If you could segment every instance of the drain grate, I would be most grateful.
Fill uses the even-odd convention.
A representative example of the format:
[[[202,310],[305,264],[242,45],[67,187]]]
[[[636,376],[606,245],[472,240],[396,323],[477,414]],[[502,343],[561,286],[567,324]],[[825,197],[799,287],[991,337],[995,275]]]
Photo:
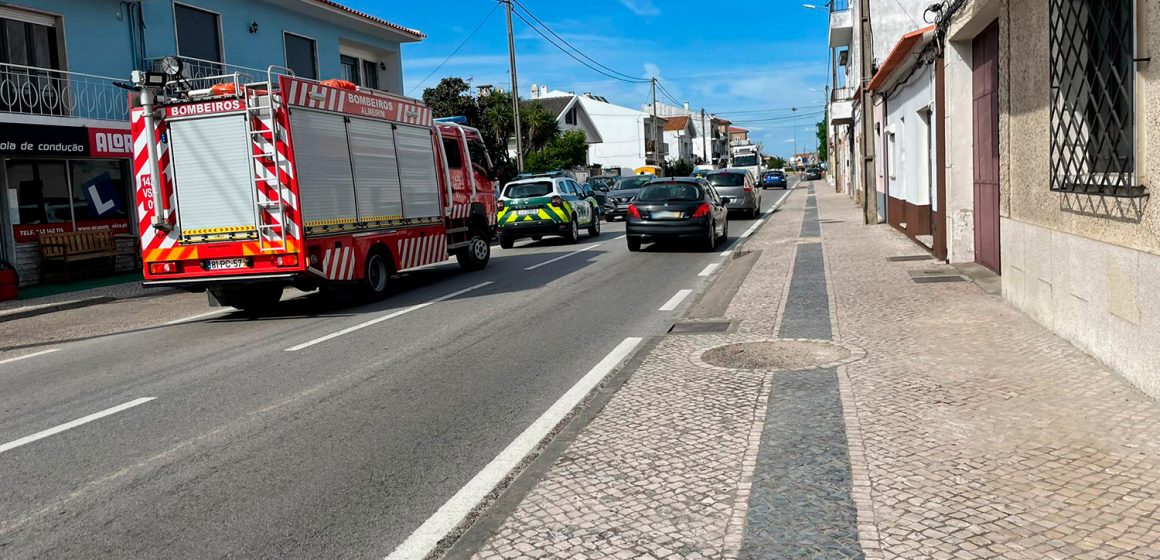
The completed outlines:
[[[912,277],[911,280],[915,283],[921,284],[940,283],[965,282],[968,280],[962,276],[957,275],[955,276],[936,276]]]
[[[845,222],[843,220],[831,219],[826,219],[824,220],[819,220],[819,223],[829,224],[836,223],[841,223]]]
[[[718,333],[727,332],[731,326],[731,321],[688,321],[676,323],[668,330],[668,334],[691,334]]]
[[[911,270],[906,271],[912,277],[943,276],[957,276],[960,274],[956,268],[944,268],[942,269]]]
[[[906,255],[902,256],[897,256],[887,257],[885,261],[892,262],[920,261],[927,260],[932,260],[934,257],[931,255]]]

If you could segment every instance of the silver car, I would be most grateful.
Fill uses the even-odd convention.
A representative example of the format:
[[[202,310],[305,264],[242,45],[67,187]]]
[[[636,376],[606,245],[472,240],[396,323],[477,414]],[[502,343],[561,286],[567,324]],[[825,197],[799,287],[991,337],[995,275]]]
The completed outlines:
[[[756,218],[760,212],[761,204],[761,189],[757,187],[755,180],[747,170],[730,168],[712,171],[705,177],[721,196],[728,197],[730,201],[726,207],[731,211],[741,211],[751,218]]]

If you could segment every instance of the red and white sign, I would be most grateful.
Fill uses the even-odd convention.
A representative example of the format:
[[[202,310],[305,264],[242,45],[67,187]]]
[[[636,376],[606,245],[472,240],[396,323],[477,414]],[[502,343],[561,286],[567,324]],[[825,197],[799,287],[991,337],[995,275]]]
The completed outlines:
[[[346,90],[322,85],[318,83],[299,80],[288,77],[282,77],[282,90],[288,104],[315,109],[340,112],[351,115],[366,117],[413,125],[433,126],[432,109],[414,101],[381,94]]]
[[[130,158],[133,150],[131,132],[127,129],[93,128],[89,127],[89,153],[91,157],[114,158]]]
[[[239,99],[227,99],[200,103],[194,103],[170,105],[165,108],[167,117],[181,117],[237,111],[243,110],[243,102]]]

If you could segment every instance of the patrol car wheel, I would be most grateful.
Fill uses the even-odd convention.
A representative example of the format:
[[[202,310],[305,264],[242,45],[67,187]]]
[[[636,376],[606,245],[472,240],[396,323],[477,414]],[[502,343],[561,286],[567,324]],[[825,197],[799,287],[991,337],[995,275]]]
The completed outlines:
[[[514,239],[501,233],[498,236],[500,246],[504,249],[510,249],[514,247]]]
[[[564,238],[568,243],[574,243],[578,242],[579,236],[579,228],[577,220],[573,218],[570,223],[569,229],[567,233],[565,233]]]
[[[595,237],[600,235],[601,229],[600,219],[594,216],[590,226],[587,229],[589,236]]]
[[[381,251],[371,252],[367,259],[365,276],[363,281],[364,289],[368,296],[376,299],[385,297],[389,283],[390,269],[384,252]]]
[[[481,234],[475,233],[466,246],[456,253],[457,260],[462,269],[473,271],[485,268],[490,259],[490,245]]]

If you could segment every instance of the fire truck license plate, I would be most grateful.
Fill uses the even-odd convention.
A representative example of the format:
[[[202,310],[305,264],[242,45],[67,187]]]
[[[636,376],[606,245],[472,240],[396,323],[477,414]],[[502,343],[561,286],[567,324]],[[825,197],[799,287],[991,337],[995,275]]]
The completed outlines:
[[[223,259],[209,260],[207,263],[207,270],[213,270],[234,269],[247,268],[247,263],[245,258],[233,258],[231,259]]]

